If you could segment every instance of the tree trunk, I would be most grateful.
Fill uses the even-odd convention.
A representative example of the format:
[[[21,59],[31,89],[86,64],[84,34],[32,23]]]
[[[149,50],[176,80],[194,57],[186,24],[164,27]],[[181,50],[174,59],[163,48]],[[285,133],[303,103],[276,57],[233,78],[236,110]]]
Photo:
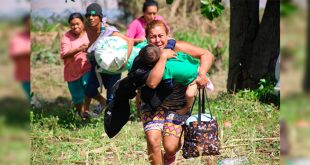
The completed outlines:
[[[234,92],[243,89],[254,89],[258,87],[260,79],[265,78],[270,76],[274,78],[274,74],[276,61],[279,54],[280,35],[279,34],[279,12],[280,0],[268,0],[267,3],[261,24],[259,24],[259,0],[230,0],[231,9],[230,28],[229,70],[227,84],[227,88],[229,92]]]
[[[230,39],[229,54],[230,52],[229,59],[229,70],[227,83],[227,87],[228,91],[232,92],[237,91],[246,87],[246,81],[249,77],[247,73],[247,63],[248,57],[252,52],[253,43],[256,37],[259,25],[259,0],[231,0],[230,3],[231,14],[230,21]]]
[[[187,4],[188,6],[187,0],[184,0],[183,5],[183,9],[182,13],[184,14],[182,14],[185,19],[187,16]]]
[[[270,78],[273,82],[275,79],[275,68],[277,59],[280,52],[280,0],[268,0],[266,5],[265,10],[259,29],[258,34],[255,40],[253,49],[252,54],[249,58],[248,65],[249,63],[249,74],[250,78],[249,87],[252,88],[256,88],[260,79],[265,78]]]
[[[170,13],[169,19],[171,19],[175,16],[176,12],[180,5],[181,1],[182,0],[175,0],[172,5]]]
[[[307,45],[307,55],[306,59],[307,59],[306,65],[306,69],[304,77],[304,83],[303,87],[305,92],[308,93],[310,92],[310,27],[309,27],[310,25],[309,20],[310,16],[310,12],[309,7],[310,7],[310,3],[308,3],[308,30],[307,37],[308,35],[307,40],[308,40],[307,43],[308,47]]]

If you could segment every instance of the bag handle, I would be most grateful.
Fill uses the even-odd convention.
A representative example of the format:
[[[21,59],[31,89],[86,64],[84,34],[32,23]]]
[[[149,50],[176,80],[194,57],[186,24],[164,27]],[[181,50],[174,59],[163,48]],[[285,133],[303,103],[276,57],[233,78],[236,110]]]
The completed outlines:
[[[200,121],[201,119],[201,112],[204,113],[205,113],[205,100],[207,100],[208,107],[210,115],[211,115],[211,119],[213,119],[213,117],[210,106],[210,102],[207,95],[207,92],[205,90],[207,89],[202,88],[204,89],[198,89],[198,93],[194,94],[197,96],[198,94],[198,109],[199,113],[198,114],[198,118],[200,115]],[[190,115],[192,115],[192,112],[196,101],[196,97],[195,96],[194,101],[191,108],[189,116]],[[203,91],[203,95],[201,97],[201,90]],[[201,103],[202,101],[202,105]]]
[[[206,99],[208,104],[208,108],[211,116],[211,119],[213,119],[213,115],[212,115],[210,106],[209,101],[207,96],[207,92],[204,91],[207,89],[202,88],[204,89],[198,89],[198,93],[197,94],[197,90],[195,96],[194,101],[191,108],[189,116],[190,115],[191,117],[193,109],[196,101],[196,97],[198,94],[198,112],[199,110],[198,117],[198,125],[202,124],[201,123],[201,112],[205,113],[205,103],[204,99],[205,101],[204,92],[206,95]],[[203,99],[201,99],[201,90],[203,90]],[[182,137],[184,129],[182,129],[181,136]],[[181,137],[179,140],[179,144],[181,144]],[[203,105],[203,108],[200,107]],[[200,103],[203,102],[203,104]]]
[[[202,100],[202,96],[201,93],[202,95],[201,89],[198,89],[198,126],[201,125],[201,121],[202,107],[202,103],[201,105]]]
[[[203,106],[205,106],[205,102],[204,104],[205,100],[206,100],[208,107],[211,118],[212,120],[213,118],[213,117],[210,106],[210,102],[208,97],[207,92],[205,88],[203,88]],[[206,109],[202,110],[205,111],[205,110]]]
[[[206,90],[205,88],[200,88],[198,94],[199,94],[198,105],[199,103],[198,108],[198,123],[200,126],[201,122],[201,117],[202,113],[205,113],[205,100],[207,100],[208,107],[211,118],[212,120],[213,118],[213,116],[211,110],[209,101]]]
[[[192,114],[193,109],[196,101],[196,97],[197,93],[195,95],[194,101],[191,108],[189,116],[193,115]],[[197,92],[197,91],[196,90],[196,92]]]

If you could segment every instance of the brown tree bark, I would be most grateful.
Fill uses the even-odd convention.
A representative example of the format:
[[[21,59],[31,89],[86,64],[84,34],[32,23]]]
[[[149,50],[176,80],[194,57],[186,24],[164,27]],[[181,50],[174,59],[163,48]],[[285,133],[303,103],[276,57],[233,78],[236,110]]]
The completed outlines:
[[[268,0],[265,9],[263,17],[259,27],[258,33],[256,38],[254,42],[254,46],[252,52],[252,53],[249,57],[248,64],[250,80],[249,85],[250,88],[256,88],[260,79],[268,77],[275,81],[275,69],[277,58],[280,52],[280,0]]]
[[[306,69],[304,77],[304,81],[303,88],[306,93],[309,93],[310,91],[310,26],[309,28],[310,24],[309,22],[310,20],[310,13],[309,6],[310,8],[310,3],[308,3],[308,24],[307,29],[308,27],[307,34],[307,54],[306,61],[307,59],[306,65]]]
[[[254,89],[258,87],[259,80],[269,76],[274,77],[274,70],[276,61],[279,54],[279,42],[280,44],[279,23],[280,20],[279,15],[279,0],[268,0],[267,3],[261,25],[259,22],[259,0],[230,0],[230,6],[231,10],[230,27],[229,70],[227,84],[228,91],[233,92],[243,89]]]
[[[259,24],[259,0],[230,0],[230,10],[231,14],[230,21],[230,29],[229,58],[229,70],[228,74],[227,87],[228,91],[236,91],[244,88],[246,85],[244,81],[248,79],[247,68],[247,62],[248,56],[251,52],[256,35],[258,30]]]
[[[177,11],[178,7],[179,8],[181,1],[182,0],[175,0],[172,5],[169,17],[169,19],[172,19],[175,15]]]

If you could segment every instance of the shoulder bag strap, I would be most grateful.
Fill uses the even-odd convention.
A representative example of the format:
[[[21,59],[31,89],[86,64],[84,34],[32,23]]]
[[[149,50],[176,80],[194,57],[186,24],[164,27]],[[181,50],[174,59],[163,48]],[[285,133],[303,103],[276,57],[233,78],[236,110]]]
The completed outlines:
[[[211,118],[212,120],[213,118],[213,117],[210,106],[208,96],[207,98],[207,93],[205,88],[201,88],[203,89],[199,89],[199,100],[198,104],[199,102],[198,109],[198,123],[200,126],[201,119],[201,115],[205,113],[205,100],[207,100],[208,107]]]
[[[201,90],[203,89],[199,89],[198,95],[199,93],[198,100],[198,126],[201,125],[201,121],[202,107],[202,100],[203,102],[202,97],[202,91]]]
[[[193,104],[192,104],[189,116],[193,115],[192,114],[193,109],[195,105],[197,93],[197,90],[196,92]]]
[[[209,111],[211,118],[212,120],[213,118],[213,117],[210,106],[210,102],[208,98],[206,89],[204,87],[203,91],[204,95],[203,93],[203,104],[202,102],[203,106],[205,109],[205,101],[206,99],[207,103]],[[204,108],[203,110],[203,114],[205,111],[205,110]]]

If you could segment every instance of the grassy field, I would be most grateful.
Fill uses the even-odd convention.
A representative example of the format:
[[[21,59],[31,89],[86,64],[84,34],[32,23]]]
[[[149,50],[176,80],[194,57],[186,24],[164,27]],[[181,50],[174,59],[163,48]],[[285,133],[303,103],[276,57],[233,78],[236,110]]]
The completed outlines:
[[[31,164],[133,164],[148,164],[146,150],[146,142],[142,127],[142,123],[133,114],[132,118],[117,136],[113,139],[109,139],[104,131],[102,118],[94,119],[88,123],[82,122],[73,112],[68,104],[63,100],[59,100],[54,102],[46,102],[43,109],[34,109],[31,113],[31,130],[32,147]],[[216,165],[218,159],[246,156],[248,160],[248,164],[279,164],[279,123],[278,123],[280,111],[277,107],[270,105],[261,103],[250,97],[251,92],[243,92],[242,94],[232,95],[222,93],[217,98],[211,99],[211,106],[214,114],[217,118],[220,127],[221,149],[221,155],[214,157],[203,157],[190,160],[184,160],[180,151],[177,156],[177,164],[204,164],[208,162]],[[228,122],[232,125],[224,127],[224,123]]]

